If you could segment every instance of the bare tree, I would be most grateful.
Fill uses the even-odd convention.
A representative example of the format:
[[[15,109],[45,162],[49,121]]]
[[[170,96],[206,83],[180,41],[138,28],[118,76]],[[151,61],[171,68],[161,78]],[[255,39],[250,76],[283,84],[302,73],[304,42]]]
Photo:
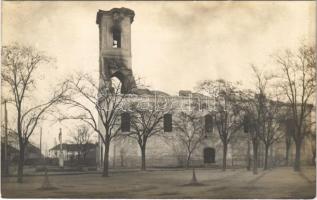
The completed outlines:
[[[103,172],[102,176],[106,177],[109,176],[109,149],[111,141],[113,138],[117,137],[120,131],[120,126],[119,126],[122,102],[126,95],[120,93],[120,84],[114,85],[110,88],[100,88],[95,81],[90,75],[86,74],[77,74],[77,76],[69,79],[70,92],[69,97],[65,102],[65,104],[70,106],[70,108],[76,109],[75,114],[66,115],[62,116],[62,119],[70,119],[79,120],[85,123],[93,129],[99,136],[104,145],[104,155]]]
[[[264,166],[264,170],[268,169],[268,157],[269,149],[272,145],[280,140],[280,139],[286,134],[281,131],[281,117],[283,116],[281,112],[282,104],[281,106],[280,102],[269,101],[265,106],[264,121],[263,128],[265,129],[260,133],[259,137],[260,139],[264,144],[265,149]]]
[[[209,96],[214,96],[216,105],[215,107],[215,111],[213,115],[215,119],[216,128],[223,145],[223,163],[222,168],[224,172],[226,170],[227,162],[227,153],[228,145],[234,136],[240,129],[242,122],[242,108],[239,104],[239,97],[240,93],[233,83],[221,79],[213,81],[214,80],[206,80],[198,85],[198,89],[208,93]]]
[[[19,142],[19,153],[18,176],[18,182],[23,183],[23,173],[25,149],[29,141],[30,136],[33,134],[35,129],[39,123],[50,110],[55,105],[62,101],[67,90],[67,84],[65,83],[61,84],[59,89],[53,92],[50,98],[46,99],[46,100],[37,104],[35,102],[34,93],[32,93],[36,88],[36,73],[40,70],[43,63],[48,63],[52,60],[43,53],[38,51],[31,47],[28,47],[17,44],[2,47],[2,71],[1,75],[2,79],[2,84],[10,91],[7,97],[13,105],[16,112],[16,128],[15,132],[17,133]]]
[[[244,94],[242,98],[243,108],[245,113],[244,120],[244,130],[248,135],[248,141],[252,141],[253,159],[253,174],[257,174],[258,172],[258,155],[259,135],[259,130],[260,132],[259,125],[260,120],[259,117],[260,117],[258,107],[258,103],[254,97],[254,95],[253,91],[247,90],[242,94]],[[250,157],[249,156],[248,161],[249,162],[250,161]]]
[[[286,119],[284,124],[285,126],[285,136],[284,134],[285,142],[285,165],[288,166],[289,164],[290,155],[290,151],[292,143],[292,137],[294,133],[294,129],[293,120],[291,119]]]
[[[296,149],[294,167],[294,171],[300,171],[300,161],[302,141],[306,134],[305,128],[310,119],[310,114],[312,110],[313,106],[311,104],[313,103],[316,84],[315,76],[316,74],[316,50],[314,46],[302,44],[295,53],[293,51],[287,50],[279,55],[275,56],[277,62],[280,67],[282,72],[280,86],[290,105],[292,113],[292,119],[294,120],[295,130],[293,137],[295,144]]]
[[[78,161],[80,162],[81,157],[84,163],[86,160],[86,156],[90,149],[91,136],[92,134],[90,131],[88,126],[86,125],[82,125],[77,128],[77,132],[76,133],[72,135],[72,139],[74,143],[75,143],[77,147]]]
[[[187,113],[185,112],[180,112],[176,118],[177,118],[174,122],[177,131],[173,136],[171,135],[170,137],[175,137],[170,139],[172,140],[176,140],[186,149],[187,155],[186,163],[186,167],[190,167],[190,164],[193,152],[197,149],[203,140],[204,140],[205,136],[202,125],[202,117],[198,115],[196,111],[191,111]]]
[[[255,93],[256,97],[256,105],[259,118],[260,119],[258,125],[259,130],[258,135],[260,140],[263,142],[265,150],[264,153],[264,170],[268,169],[268,157],[269,149],[273,144],[281,139],[284,135],[281,129],[282,122],[285,117],[283,108],[285,108],[285,104],[280,102],[279,95],[275,87],[272,83],[275,77],[271,74],[268,74],[262,71],[260,71],[252,64],[252,68],[257,81]]]
[[[148,139],[154,136],[157,136],[163,133],[163,125],[162,123],[165,111],[158,109],[153,106],[149,109],[143,109],[139,107],[139,109],[137,106],[133,106],[132,111],[131,123],[132,129],[128,136],[134,139],[138,142],[141,152],[141,170],[146,170],[146,146]]]
[[[270,146],[280,138],[282,134],[277,130],[279,127],[278,115],[280,111],[281,106],[279,101],[270,99],[270,96],[267,89],[270,82],[274,76],[265,74],[261,72],[252,64],[252,69],[254,73],[256,81],[255,90],[251,91],[252,90],[245,91],[244,99],[245,113],[246,111],[245,122],[245,126],[249,134],[249,138],[252,142],[253,152],[253,173],[257,175],[258,161],[258,152],[259,142],[262,141],[265,147],[265,156],[264,169],[267,169],[268,159],[268,153]]]

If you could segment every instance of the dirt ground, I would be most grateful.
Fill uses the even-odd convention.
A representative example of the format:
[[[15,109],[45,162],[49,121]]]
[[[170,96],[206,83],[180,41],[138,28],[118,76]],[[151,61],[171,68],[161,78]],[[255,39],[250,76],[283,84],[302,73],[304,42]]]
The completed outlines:
[[[29,176],[24,178],[24,183],[20,184],[16,183],[16,178],[12,177],[2,179],[2,184],[1,189],[2,197],[13,198],[118,198],[311,198],[315,197],[316,179],[315,168],[303,168],[301,173],[293,172],[292,168],[283,167],[265,171],[259,170],[259,175],[254,175],[244,169],[228,170],[225,173],[218,169],[196,169],[196,175],[201,186],[187,186],[192,177],[192,170],[149,170],[144,172],[138,171],[127,171],[120,173],[113,173],[108,177],[105,178],[98,174],[64,175],[50,175],[49,180],[51,184],[56,189],[46,190],[39,189],[43,182],[44,176]]]

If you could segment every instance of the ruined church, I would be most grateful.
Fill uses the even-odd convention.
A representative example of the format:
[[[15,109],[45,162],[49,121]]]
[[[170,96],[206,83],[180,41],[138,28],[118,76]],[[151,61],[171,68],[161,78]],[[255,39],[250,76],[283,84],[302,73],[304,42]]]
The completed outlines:
[[[101,91],[112,89],[112,82],[115,76],[121,83],[121,93],[129,93],[139,95],[153,95],[153,91],[137,88],[132,68],[131,37],[131,26],[134,20],[135,14],[133,10],[126,8],[114,8],[108,11],[98,10],[96,22],[99,28],[99,72],[100,74],[99,87]],[[186,158],[185,150],[177,147],[164,139],[160,137],[153,137],[148,141],[146,153],[146,159],[147,167],[177,167],[184,166]],[[141,153],[137,142],[128,138],[118,140],[111,141],[110,152],[110,167],[140,167]],[[198,148],[193,152],[191,164],[195,166],[206,167],[221,165],[222,161],[222,143],[216,131],[211,131],[205,138]],[[246,154],[248,145],[246,140],[238,140],[229,144],[227,155],[227,166],[246,166]],[[103,157],[104,149],[103,144],[99,138],[97,156],[97,164],[101,169],[103,166]],[[281,141],[281,148],[275,148],[274,152],[269,153],[277,159],[283,159],[284,154],[283,147],[284,143]],[[189,91],[180,91],[179,95],[179,99],[183,98],[187,99],[200,94],[192,93]],[[259,156],[264,155],[260,152],[264,150],[260,145]],[[177,134],[174,128],[171,133],[165,134]],[[160,92],[161,95],[168,95],[163,92]],[[242,129],[240,135],[245,134]],[[305,145],[309,146],[309,144],[303,144],[305,152]],[[206,114],[202,111],[202,116]]]

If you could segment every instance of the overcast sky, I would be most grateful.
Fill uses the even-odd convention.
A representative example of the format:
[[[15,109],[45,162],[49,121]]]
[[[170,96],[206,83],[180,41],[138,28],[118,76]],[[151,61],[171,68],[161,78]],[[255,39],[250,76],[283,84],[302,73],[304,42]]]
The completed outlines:
[[[95,22],[97,9],[108,10],[114,7],[126,7],[134,10],[136,15],[132,27],[132,68],[135,75],[143,78],[143,81],[154,89],[161,90],[175,95],[180,89],[192,89],[199,80],[223,78],[233,81],[242,81],[247,87],[252,85],[252,72],[249,65],[254,63],[268,70],[274,70],[274,66],[270,63],[269,55],[281,49],[288,48],[295,48],[301,40],[313,40],[315,36],[315,2],[292,2],[288,1],[270,2],[214,2],[117,2],[47,2],[10,2],[4,1],[2,17],[2,44],[17,42],[35,46],[57,60],[56,64],[57,68],[45,71],[45,84],[41,84],[38,90],[44,90],[58,79],[75,71],[98,72],[98,27]],[[53,136],[47,142],[50,147],[53,143]],[[56,135],[59,127],[55,128]]]

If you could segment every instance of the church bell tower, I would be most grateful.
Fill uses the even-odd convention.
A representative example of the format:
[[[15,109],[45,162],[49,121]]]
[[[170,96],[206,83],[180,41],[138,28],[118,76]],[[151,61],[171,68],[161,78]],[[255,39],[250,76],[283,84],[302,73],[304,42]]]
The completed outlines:
[[[111,78],[115,77],[119,79],[121,83],[121,93],[127,94],[128,93],[132,93],[136,88],[136,83],[132,72],[131,53],[131,25],[133,21],[135,15],[134,11],[127,8],[114,8],[108,11],[99,10],[97,14],[96,22],[99,27],[99,68],[100,80],[99,87],[101,91],[110,90],[112,89],[112,85]]]

